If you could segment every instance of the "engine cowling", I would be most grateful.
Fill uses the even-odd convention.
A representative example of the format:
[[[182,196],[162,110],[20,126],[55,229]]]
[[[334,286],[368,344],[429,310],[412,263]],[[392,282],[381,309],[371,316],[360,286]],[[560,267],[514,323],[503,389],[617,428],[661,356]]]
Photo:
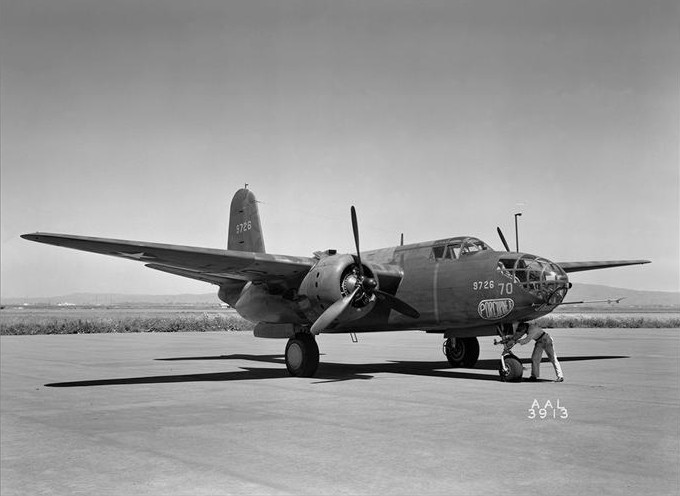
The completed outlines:
[[[354,256],[345,254],[337,254],[322,258],[310,271],[303,280],[297,293],[306,299],[303,310],[311,322],[315,321],[320,315],[334,303],[352,294],[359,288],[348,310],[342,314],[341,321],[346,322],[358,319],[371,311],[375,304],[376,298],[375,294],[368,294],[360,287],[358,265]],[[375,280],[377,290],[377,282],[369,266],[363,265],[364,276]]]

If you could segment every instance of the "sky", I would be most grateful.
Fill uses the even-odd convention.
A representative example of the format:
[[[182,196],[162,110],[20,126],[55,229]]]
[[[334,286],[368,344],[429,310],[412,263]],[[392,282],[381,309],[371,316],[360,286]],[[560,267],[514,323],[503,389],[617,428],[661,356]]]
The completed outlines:
[[[677,1],[574,0],[404,1],[395,0],[327,1],[3,0],[0,19],[1,257],[0,294],[4,297],[53,296],[79,292],[172,294],[209,292],[213,286],[146,269],[139,263],[34,243],[18,238],[23,233],[43,231],[218,248],[226,247],[229,202],[234,192],[247,182],[259,201],[266,248],[271,253],[308,256],[322,249],[354,250],[349,205],[357,207],[362,250],[398,245],[400,232],[408,243],[461,235],[479,236],[496,249],[502,249],[496,225],[514,242],[514,214],[519,212],[520,250],[556,261],[650,259],[653,264],[572,274],[571,281],[645,290],[680,291],[680,19]]]

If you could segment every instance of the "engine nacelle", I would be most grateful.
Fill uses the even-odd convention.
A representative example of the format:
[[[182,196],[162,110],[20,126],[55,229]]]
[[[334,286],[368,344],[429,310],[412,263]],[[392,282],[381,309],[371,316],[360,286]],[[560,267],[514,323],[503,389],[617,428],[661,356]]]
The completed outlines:
[[[311,322],[315,321],[319,316],[335,302],[353,293],[359,285],[358,266],[353,256],[345,253],[323,257],[310,271],[303,280],[297,293],[306,299],[302,307],[303,310]],[[376,298],[374,294],[367,295],[362,287],[357,293],[351,306],[342,316],[343,322],[357,319],[370,312],[375,304]],[[363,268],[365,277],[374,278],[373,273],[365,264]]]

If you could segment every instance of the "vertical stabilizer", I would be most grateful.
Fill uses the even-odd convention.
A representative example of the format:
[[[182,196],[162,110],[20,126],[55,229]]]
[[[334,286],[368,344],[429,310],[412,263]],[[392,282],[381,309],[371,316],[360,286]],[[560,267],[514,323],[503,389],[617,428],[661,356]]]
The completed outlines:
[[[265,253],[265,249],[256,198],[252,192],[245,188],[236,191],[231,203],[227,249],[230,250]]]

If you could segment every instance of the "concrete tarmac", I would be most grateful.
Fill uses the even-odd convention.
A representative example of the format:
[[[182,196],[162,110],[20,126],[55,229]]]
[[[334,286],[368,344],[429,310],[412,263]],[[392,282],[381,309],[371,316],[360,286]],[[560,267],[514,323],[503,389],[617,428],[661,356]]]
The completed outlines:
[[[551,363],[542,363],[542,382],[501,383],[496,372],[500,348],[492,345],[493,338],[481,338],[480,362],[475,369],[450,369],[441,352],[441,337],[417,332],[360,335],[356,345],[345,335],[320,335],[321,364],[316,378],[289,378],[283,362],[284,340],[263,340],[246,333],[211,333],[8,336],[1,337],[1,490],[2,496],[54,494],[144,495],[353,494],[559,494],[664,495],[680,493],[680,331],[676,329],[551,329],[567,381],[555,384]],[[532,345],[514,348],[521,358],[530,357]]]

